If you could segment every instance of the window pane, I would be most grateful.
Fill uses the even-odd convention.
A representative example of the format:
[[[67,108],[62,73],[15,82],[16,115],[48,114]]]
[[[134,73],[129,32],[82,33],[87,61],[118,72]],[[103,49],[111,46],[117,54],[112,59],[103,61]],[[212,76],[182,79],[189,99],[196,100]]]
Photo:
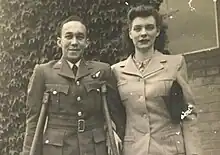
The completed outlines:
[[[168,30],[169,42],[168,47],[172,54],[176,54],[183,53],[193,52],[205,49],[213,48],[217,48],[218,44],[217,33],[216,8],[214,0],[192,0],[191,4],[192,8],[190,7],[187,0],[164,0],[164,4],[162,6],[162,11],[167,13],[171,12],[175,12],[171,17],[166,19],[168,23]],[[176,13],[175,10],[179,10]]]

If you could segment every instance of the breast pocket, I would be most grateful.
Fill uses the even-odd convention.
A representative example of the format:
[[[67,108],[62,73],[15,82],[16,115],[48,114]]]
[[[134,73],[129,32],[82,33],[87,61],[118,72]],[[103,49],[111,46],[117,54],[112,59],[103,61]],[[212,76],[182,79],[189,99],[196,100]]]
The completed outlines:
[[[50,101],[52,105],[50,109],[54,112],[59,111],[60,105],[60,103],[64,103],[66,101],[68,92],[69,90],[69,85],[55,84],[46,84],[46,92],[50,93]]]
[[[168,96],[169,94],[170,89],[173,82],[173,80],[171,79],[162,79],[148,83],[147,84],[146,88],[145,86],[145,91],[148,97],[159,97]]]
[[[100,111],[101,107],[101,95],[100,91],[101,93],[100,87],[101,89],[101,81],[100,83],[98,82],[92,82],[94,83],[90,82],[92,83],[86,83],[84,84],[86,91],[86,97],[84,99],[85,103],[88,103],[86,107],[86,110],[87,108],[89,112],[94,113],[96,111]]]
[[[128,90],[128,81],[126,80],[120,80],[122,81],[118,81],[117,84],[118,92],[119,90],[120,98],[121,98],[122,102],[128,100],[129,95]]]
[[[96,82],[94,83],[90,82],[92,83],[85,83],[85,86],[87,93],[95,92],[97,92],[95,93],[100,92],[100,89],[102,85],[101,81],[100,83]]]

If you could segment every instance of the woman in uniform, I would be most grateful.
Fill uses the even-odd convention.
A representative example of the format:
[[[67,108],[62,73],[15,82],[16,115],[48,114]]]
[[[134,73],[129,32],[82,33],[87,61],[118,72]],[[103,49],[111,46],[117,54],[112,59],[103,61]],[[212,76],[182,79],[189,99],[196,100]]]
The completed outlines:
[[[117,80],[117,87],[119,91],[122,103],[124,105],[126,112],[126,127],[123,151],[124,155],[200,155],[199,138],[196,126],[197,116],[195,105],[190,88],[188,83],[186,65],[183,55],[166,55],[159,51],[155,47],[155,41],[160,35],[162,23],[162,19],[157,10],[150,6],[141,5],[130,9],[128,13],[128,26],[129,28],[128,35],[130,46],[130,55],[127,59],[112,66],[112,69],[116,76]]]

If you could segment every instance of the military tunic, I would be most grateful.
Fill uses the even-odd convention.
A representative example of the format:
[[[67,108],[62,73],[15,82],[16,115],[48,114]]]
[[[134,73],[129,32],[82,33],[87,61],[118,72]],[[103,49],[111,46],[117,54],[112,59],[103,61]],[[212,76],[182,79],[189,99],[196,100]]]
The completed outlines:
[[[63,59],[56,61],[52,61],[45,64],[37,65],[31,78],[28,89],[27,102],[27,107],[29,110],[27,116],[27,124],[23,150],[23,155],[28,155],[29,153],[37,123],[42,102],[43,95],[44,91],[50,94],[49,101],[49,106],[44,130],[41,135],[36,155],[46,155],[50,154],[57,155],[106,155],[106,133],[104,128],[105,122],[102,106],[100,91],[100,88],[102,84],[106,83],[108,87],[108,104],[112,115],[112,119],[116,125],[119,136],[123,136],[123,108],[119,103],[115,80],[109,65],[99,62],[81,60],[76,76],[74,75],[67,62]]]

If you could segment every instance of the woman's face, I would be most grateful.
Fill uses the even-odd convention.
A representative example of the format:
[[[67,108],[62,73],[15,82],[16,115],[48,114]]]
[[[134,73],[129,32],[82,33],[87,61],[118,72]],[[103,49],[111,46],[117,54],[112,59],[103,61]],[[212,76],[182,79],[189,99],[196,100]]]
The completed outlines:
[[[138,17],[134,18],[134,19],[131,24],[129,32],[129,36],[131,40],[132,40],[134,45],[136,49],[141,50],[145,49],[147,50],[153,47],[156,38],[159,34],[160,33],[156,25],[156,21],[154,17],[153,16],[150,16],[146,17]]]

